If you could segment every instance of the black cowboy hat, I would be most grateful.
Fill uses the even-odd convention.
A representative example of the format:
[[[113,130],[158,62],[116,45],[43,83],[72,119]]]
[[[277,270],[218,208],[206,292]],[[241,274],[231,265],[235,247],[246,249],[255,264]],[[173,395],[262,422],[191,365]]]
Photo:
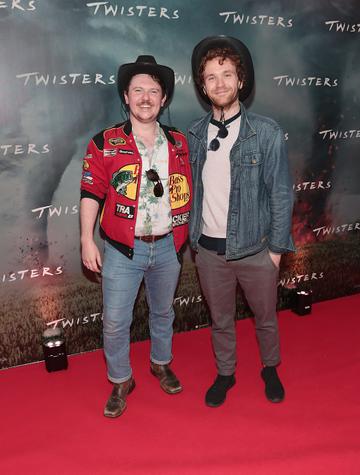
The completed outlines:
[[[118,72],[118,80],[117,82],[119,95],[123,103],[125,104],[124,90],[127,88],[132,77],[137,74],[146,74],[153,75],[159,78],[165,87],[166,99],[165,106],[170,102],[174,89],[174,71],[169,67],[157,64],[157,63],[154,57],[150,55],[142,55],[137,58],[136,63],[128,63],[120,66]]]
[[[198,81],[198,73],[201,61],[204,56],[209,50],[219,48],[230,48],[236,54],[239,56],[244,69],[245,74],[243,87],[239,91],[239,98],[242,102],[249,96],[253,88],[254,82],[254,71],[252,59],[249,51],[245,44],[236,38],[223,35],[208,37],[199,42],[195,47],[192,54],[192,71],[196,86],[199,93],[204,101],[210,104],[211,102],[207,96],[203,91],[203,86]]]

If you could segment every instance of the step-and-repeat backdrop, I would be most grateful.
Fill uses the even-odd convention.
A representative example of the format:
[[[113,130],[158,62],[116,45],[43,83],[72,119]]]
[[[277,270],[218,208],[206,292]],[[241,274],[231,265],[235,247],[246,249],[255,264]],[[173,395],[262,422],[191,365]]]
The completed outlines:
[[[116,72],[120,63],[133,62],[139,54],[153,54],[160,63],[171,66],[176,71],[176,92],[169,111],[161,119],[182,129],[205,112],[195,96],[190,64],[192,49],[205,35],[224,34],[238,37],[248,45],[254,59],[256,87],[248,106],[252,111],[273,117],[284,129],[288,145],[296,198],[293,227],[298,252],[283,259],[279,284],[279,309],[289,307],[292,287],[311,288],[315,302],[360,291],[360,119],[360,14],[356,0],[342,2],[333,0],[265,1],[228,0],[208,2],[197,0],[152,1],[137,4],[129,0],[93,1],[69,0],[2,0],[0,4],[0,180],[1,239],[0,244],[0,366],[4,368],[42,359],[41,336],[45,328],[59,327],[64,330],[69,354],[101,347],[102,310],[100,278],[82,271],[79,249],[79,185],[83,155],[88,141],[95,133],[123,119],[116,86]],[[208,325],[208,314],[199,286],[191,253],[187,250],[175,302],[177,332]],[[132,336],[133,341],[148,338],[146,301],[141,290],[135,309]],[[249,310],[239,292],[237,318],[249,315]]]

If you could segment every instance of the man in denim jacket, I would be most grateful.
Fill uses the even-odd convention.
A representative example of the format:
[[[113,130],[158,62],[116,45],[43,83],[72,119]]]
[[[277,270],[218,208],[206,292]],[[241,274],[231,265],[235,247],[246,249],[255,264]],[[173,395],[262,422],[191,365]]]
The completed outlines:
[[[211,106],[211,112],[191,125],[188,134],[194,188],[193,205],[190,221],[190,245],[196,252],[196,261],[202,289],[210,309],[212,320],[212,339],[218,374],[214,383],[206,393],[205,401],[208,406],[217,407],[225,401],[227,392],[235,383],[236,350],[235,307],[237,282],[239,282],[255,317],[255,326],[263,366],[261,376],[265,383],[265,395],[270,402],[279,402],[284,399],[285,391],[275,368],[280,362],[279,339],[276,309],[278,276],[281,254],[295,250],[290,232],[293,201],[292,183],[290,178],[283,132],[275,121],[269,118],[247,112],[242,102],[249,96],[253,87],[254,74],[251,56],[245,45],[236,38],[221,36],[204,38],[195,48],[192,57],[193,76],[200,96]]]

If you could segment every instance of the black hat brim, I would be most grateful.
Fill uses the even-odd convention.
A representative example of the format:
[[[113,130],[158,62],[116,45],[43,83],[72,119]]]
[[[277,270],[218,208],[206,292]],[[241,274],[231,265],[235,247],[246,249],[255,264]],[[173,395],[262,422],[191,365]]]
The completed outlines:
[[[240,60],[244,68],[245,74],[243,87],[239,91],[239,98],[242,102],[250,95],[254,85],[254,69],[251,55],[246,45],[236,38],[222,35],[217,36],[208,37],[199,42],[194,48],[192,56],[192,71],[195,84],[200,95],[206,103],[211,104],[210,100],[206,94],[204,94],[202,86],[198,83],[198,73],[202,58],[204,57],[209,50],[219,48],[229,48],[235,52],[240,58]]]
[[[118,90],[121,100],[125,104],[124,92],[127,88],[130,82],[132,77],[138,74],[146,74],[158,77],[163,83],[165,88],[166,100],[164,104],[164,108],[168,105],[172,98],[174,90],[174,85],[175,81],[174,76],[174,71],[169,67],[161,65],[149,63],[128,63],[120,66],[118,72]]]

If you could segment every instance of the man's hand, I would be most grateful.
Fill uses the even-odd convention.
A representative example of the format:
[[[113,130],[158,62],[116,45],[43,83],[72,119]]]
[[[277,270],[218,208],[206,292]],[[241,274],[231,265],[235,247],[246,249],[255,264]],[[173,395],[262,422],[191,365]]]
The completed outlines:
[[[277,254],[272,252],[269,250],[269,254],[271,259],[276,267],[279,268],[280,264],[281,256],[281,254]]]
[[[81,199],[80,206],[81,239],[81,248],[82,262],[86,268],[94,272],[100,273],[102,264],[100,253],[93,239],[93,232],[99,208],[99,204],[96,200],[86,197]]]
[[[93,239],[88,239],[86,240],[82,240],[81,245],[82,243],[82,261],[85,267],[90,270],[94,272],[100,273],[101,271],[102,264],[100,252]]]

